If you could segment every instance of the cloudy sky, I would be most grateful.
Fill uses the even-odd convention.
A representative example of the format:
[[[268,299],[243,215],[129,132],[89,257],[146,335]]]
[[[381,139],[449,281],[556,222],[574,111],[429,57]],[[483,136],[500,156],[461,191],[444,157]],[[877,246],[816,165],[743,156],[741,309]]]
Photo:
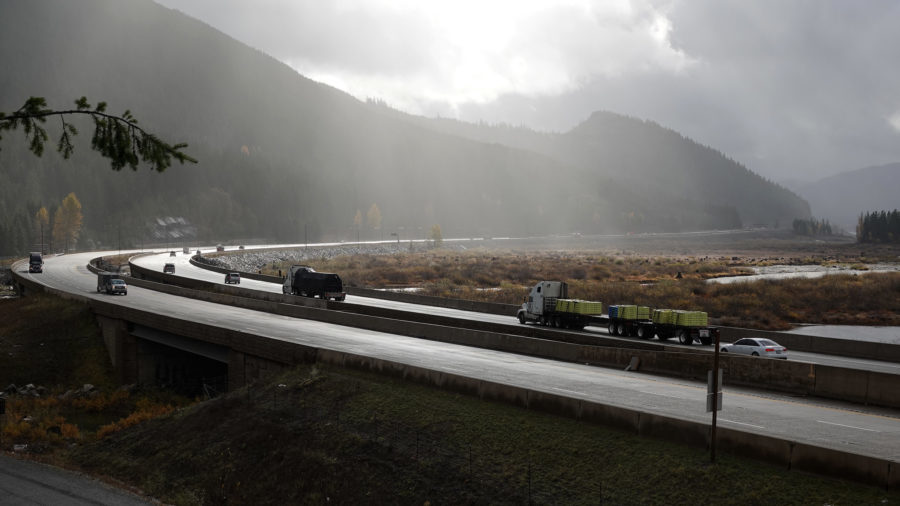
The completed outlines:
[[[362,98],[379,98],[398,109],[417,114],[526,126],[539,130],[566,131],[588,117],[593,110],[606,110],[654,121],[721,151],[771,180],[812,179],[867,166],[900,162],[900,2],[890,0],[531,0],[156,0],[177,9],[283,61],[304,75]]]

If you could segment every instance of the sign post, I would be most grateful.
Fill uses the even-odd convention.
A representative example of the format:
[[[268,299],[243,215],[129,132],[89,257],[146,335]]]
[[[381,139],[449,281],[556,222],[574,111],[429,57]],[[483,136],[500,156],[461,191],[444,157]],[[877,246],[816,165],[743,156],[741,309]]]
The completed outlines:
[[[716,438],[717,412],[722,409],[722,394],[721,390],[722,378],[722,371],[719,367],[720,343],[720,332],[716,331],[713,370],[708,372],[707,412],[712,412],[712,419],[710,437],[711,464],[715,462],[716,452]]]

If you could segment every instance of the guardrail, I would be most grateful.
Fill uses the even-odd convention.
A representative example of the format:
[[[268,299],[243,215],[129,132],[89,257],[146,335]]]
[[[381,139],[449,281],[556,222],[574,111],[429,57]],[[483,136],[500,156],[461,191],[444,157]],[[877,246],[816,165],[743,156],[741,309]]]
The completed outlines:
[[[226,346],[233,350],[287,365],[314,362],[390,375],[430,386],[476,396],[484,400],[507,403],[529,409],[619,428],[640,435],[669,440],[704,448],[709,444],[709,428],[706,423],[644,412],[630,408],[569,397],[532,388],[519,387],[370,357],[282,341],[205,323],[188,321],[45,287],[14,272],[18,283],[36,291],[42,290],[72,299],[87,301],[95,313]],[[900,490],[900,463],[893,460],[867,456],[754,433],[719,427],[717,431],[717,445],[723,451],[769,462],[789,469],[816,473],[861,482],[893,491]],[[422,324],[352,314],[255,300],[245,303],[269,307],[276,306],[289,313],[319,316],[323,318],[380,320],[386,331],[394,333],[403,328],[425,329]],[[548,343],[535,339],[529,354],[541,353],[541,348],[567,349],[565,354],[579,360],[592,359],[601,362],[622,360],[625,355],[590,356],[602,352],[631,354],[636,351],[605,349],[567,343]],[[450,342],[481,341],[486,338],[497,339],[495,345],[501,345],[512,337],[434,326]],[[745,363],[756,369],[761,363],[775,367],[780,361],[728,356],[724,365]],[[160,285],[164,292],[198,292],[184,287]],[[212,298],[223,297],[234,302],[242,298],[209,292],[205,296]],[[160,284],[134,277],[132,283],[146,286]],[[700,355],[687,353],[681,358],[694,362]],[[831,378],[832,383],[852,384],[839,376]],[[881,386],[887,390],[898,390],[895,384]],[[651,369],[650,355],[642,355]],[[727,379],[733,372],[726,372]]]

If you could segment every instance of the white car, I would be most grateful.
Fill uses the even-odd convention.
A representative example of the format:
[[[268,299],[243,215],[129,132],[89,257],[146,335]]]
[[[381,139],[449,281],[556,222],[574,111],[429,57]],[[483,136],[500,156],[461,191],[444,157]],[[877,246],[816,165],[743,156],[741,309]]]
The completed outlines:
[[[783,359],[787,359],[787,348],[778,344],[771,339],[753,337],[755,338],[743,338],[731,344],[723,345],[719,350],[724,353],[732,353]]]

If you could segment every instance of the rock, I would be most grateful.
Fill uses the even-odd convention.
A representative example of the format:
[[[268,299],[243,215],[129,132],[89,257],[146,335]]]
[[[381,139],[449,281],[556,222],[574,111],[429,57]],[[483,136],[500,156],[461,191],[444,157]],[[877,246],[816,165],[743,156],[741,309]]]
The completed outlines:
[[[95,389],[94,385],[90,384],[84,384],[81,390],[81,393],[85,394],[90,393],[90,392],[95,390]]]
[[[9,384],[3,391],[9,394],[16,394],[18,393],[18,389],[16,385],[14,384]]]

